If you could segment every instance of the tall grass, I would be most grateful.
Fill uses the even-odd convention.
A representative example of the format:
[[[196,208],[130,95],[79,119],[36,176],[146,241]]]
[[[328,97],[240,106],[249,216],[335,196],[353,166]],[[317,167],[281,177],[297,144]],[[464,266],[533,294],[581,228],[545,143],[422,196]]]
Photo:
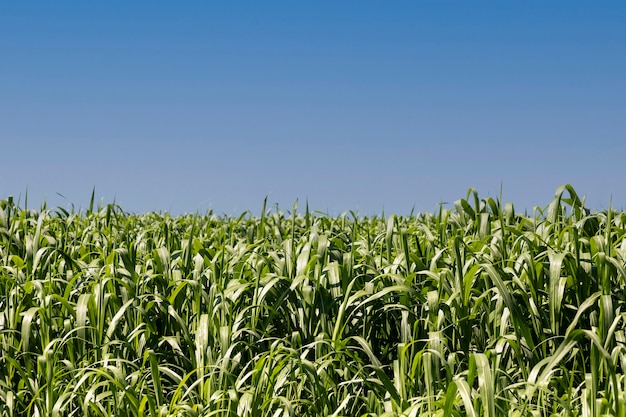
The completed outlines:
[[[551,205],[531,215],[516,213],[513,206],[490,198],[481,199],[473,189],[451,209],[416,216],[360,217],[352,213],[334,217],[305,213],[263,209],[260,216],[220,217],[211,214],[173,217],[163,213],[130,214],[111,204],[73,213],[61,208],[32,210],[19,207],[11,198],[0,201],[0,414],[7,416],[496,416],[626,416],[625,384],[626,214],[612,210],[590,213],[570,185],[559,188]]]

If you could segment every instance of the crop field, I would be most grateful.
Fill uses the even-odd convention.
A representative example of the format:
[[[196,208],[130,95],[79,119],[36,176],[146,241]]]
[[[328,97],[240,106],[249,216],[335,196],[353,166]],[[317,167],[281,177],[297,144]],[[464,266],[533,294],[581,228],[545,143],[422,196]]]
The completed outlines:
[[[626,213],[613,210],[589,212],[570,185],[559,188],[553,201],[529,214],[516,213],[513,206],[468,190],[466,197],[429,215],[365,217],[350,213],[334,217],[295,207],[288,211],[263,207],[259,214],[245,213],[237,218],[212,213],[175,216],[164,213],[131,214],[111,203],[74,212],[61,208],[23,209],[11,198],[0,201],[0,416],[626,416]]]

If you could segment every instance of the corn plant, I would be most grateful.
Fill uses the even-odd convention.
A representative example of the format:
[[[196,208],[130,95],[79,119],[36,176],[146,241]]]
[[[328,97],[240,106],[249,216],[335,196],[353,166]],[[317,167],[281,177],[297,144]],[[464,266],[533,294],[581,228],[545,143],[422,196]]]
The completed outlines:
[[[547,207],[522,214],[495,198],[480,198],[473,188],[450,208],[442,206],[435,213],[363,217],[351,212],[336,216],[297,211],[297,202],[289,212],[263,207],[259,217],[247,212],[238,217],[203,214],[172,216],[167,213],[129,214],[116,204],[94,206],[93,198],[88,210],[24,209],[10,197],[0,202],[0,414],[8,416],[351,416],[626,416],[626,267],[626,213],[615,211],[590,212],[571,186],[565,184]]]

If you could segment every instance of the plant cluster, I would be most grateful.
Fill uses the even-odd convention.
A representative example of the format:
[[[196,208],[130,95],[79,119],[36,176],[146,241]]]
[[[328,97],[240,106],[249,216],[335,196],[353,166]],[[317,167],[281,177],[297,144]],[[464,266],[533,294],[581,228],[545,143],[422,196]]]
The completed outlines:
[[[569,184],[558,189],[553,203],[531,215],[516,213],[512,205],[489,198],[480,199],[473,189],[451,209],[440,208],[436,213],[405,216],[360,217],[351,212],[337,217],[308,212],[263,210],[260,217],[245,213],[237,218],[208,214],[171,217],[168,213],[128,214],[112,203],[78,213],[61,208],[33,210],[19,207],[11,198],[0,201],[0,416],[358,416],[626,416],[626,331],[626,212],[589,212]]]

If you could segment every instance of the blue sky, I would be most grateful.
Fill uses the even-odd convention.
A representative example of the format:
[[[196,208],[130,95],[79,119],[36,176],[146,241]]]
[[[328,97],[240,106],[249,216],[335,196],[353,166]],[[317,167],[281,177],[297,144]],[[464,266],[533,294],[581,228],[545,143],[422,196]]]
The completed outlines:
[[[59,1],[53,2],[15,2],[1,6],[0,17],[0,198],[29,195],[29,206],[38,207],[45,197],[49,205],[87,207],[92,190],[106,203],[116,200],[127,211],[214,212],[236,215],[248,209],[257,214],[266,195],[270,204],[289,210],[295,199],[333,215],[349,209],[363,214],[433,212],[441,201],[451,203],[475,187],[481,196],[499,197],[514,203],[518,211],[547,206],[558,186],[570,182],[593,210],[626,206],[626,1],[372,1],[100,2]]]

